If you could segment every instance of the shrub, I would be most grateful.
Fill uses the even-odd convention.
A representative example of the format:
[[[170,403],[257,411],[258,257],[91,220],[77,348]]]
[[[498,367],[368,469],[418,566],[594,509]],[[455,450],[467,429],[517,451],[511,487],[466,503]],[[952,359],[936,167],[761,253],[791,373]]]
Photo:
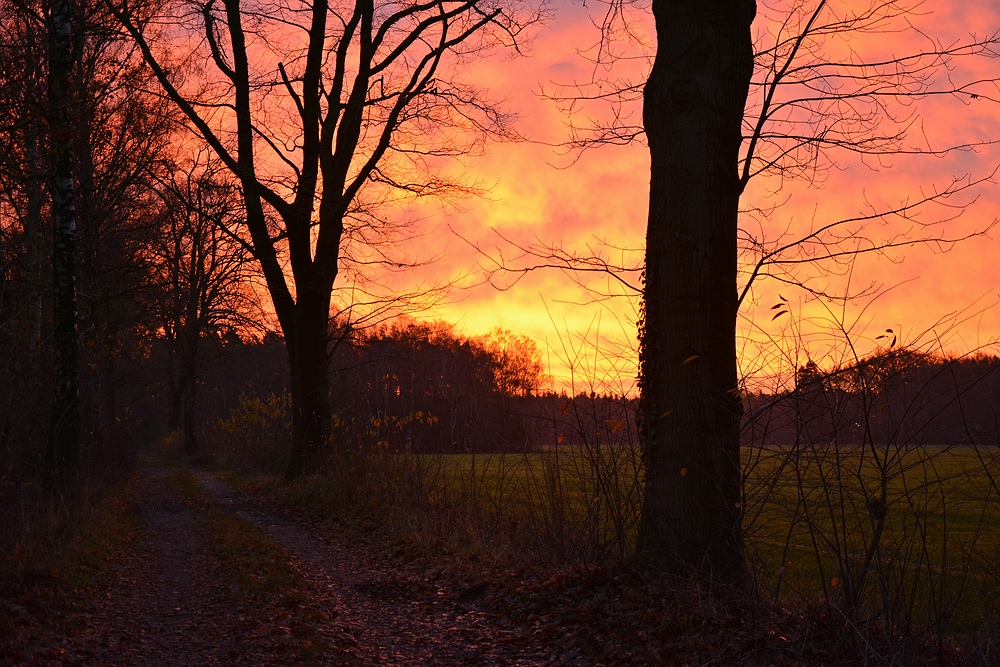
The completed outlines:
[[[207,453],[216,455],[219,461],[256,472],[277,473],[284,469],[291,446],[291,396],[286,393],[278,395],[272,393],[263,398],[253,395],[241,394],[238,406],[231,411],[225,419],[221,419],[208,428],[202,439]]]

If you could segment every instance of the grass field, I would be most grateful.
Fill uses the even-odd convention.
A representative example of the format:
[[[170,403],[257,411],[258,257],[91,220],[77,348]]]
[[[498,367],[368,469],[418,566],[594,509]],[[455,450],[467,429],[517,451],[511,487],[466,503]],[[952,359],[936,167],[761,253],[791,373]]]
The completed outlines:
[[[838,601],[847,609],[864,609],[900,629],[946,621],[959,627],[976,626],[991,612],[1000,592],[996,564],[1000,549],[1000,506],[995,484],[999,470],[995,453],[962,447],[864,448],[809,447],[774,449],[748,461],[746,479],[746,541],[759,588],[770,597],[808,599],[819,597]]]
[[[848,613],[875,617],[901,631],[943,623],[959,629],[977,627],[1000,600],[1000,497],[995,486],[1000,473],[999,453],[964,447],[785,447],[745,449],[744,527],[749,566],[758,592],[769,599],[803,601],[832,600]],[[594,557],[627,558],[635,536],[641,496],[641,466],[637,452],[626,448],[558,448],[537,453],[515,454],[421,456],[411,457],[432,502],[460,503],[498,525],[517,525],[536,538],[545,538]]]

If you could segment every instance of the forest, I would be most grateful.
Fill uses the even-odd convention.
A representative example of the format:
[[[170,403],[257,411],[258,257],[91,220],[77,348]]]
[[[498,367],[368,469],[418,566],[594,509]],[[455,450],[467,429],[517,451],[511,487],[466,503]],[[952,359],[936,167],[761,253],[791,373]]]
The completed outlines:
[[[554,148],[576,160],[589,151],[641,143],[649,156],[649,206],[641,259],[604,240],[573,250],[552,239],[509,240],[492,256],[480,238],[464,239],[502,305],[505,290],[527,274],[557,275],[615,313],[630,338],[610,366],[579,362],[568,380],[548,365],[558,355],[527,334],[500,325],[476,336],[434,314],[462,282],[423,283],[426,201],[455,216],[466,199],[491,197],[465,160],[502,144],[530,143],[502,92],[474,75],[476,64],[521,59],[558,13],[532,0],[281,2],[234,0],[0,0],[0,662],[15,664],[399,664],[993,665],[1000,659],[1000,357],[996,336],[957,352],[937,336],[862,331],[842,313],[892,292],[850,282],[864,259],[918,246],[944,251],[988,238],[995,223],[958,224],[992,183],[993,174],[958,175],[889,202],[866,196],[861,214],[816,210],[807,229],[782,221],[783,188],[818,186],[846,158],[883,162],[987,153],[997,138],[955,133],[940,141],[918,112],[925,99],[995,105],[1000,80],[982,72],[1000,52],[1000,32],[906,41],[890,56],[860,48],[911,29],[922,11],[898,0],[873,0],[859,8],[821,0],[608,2],[589,20],[599,44],[577,52],[592,65],[591,80],[537,93],[568,118],[569,137]],[[572,331],[583,355],[601,355],[600,341]],[[799,299],[765,306],[775,286]],[[614,71],[643,64],[635,79]],[[577,112],[600,108],[583,126]]]

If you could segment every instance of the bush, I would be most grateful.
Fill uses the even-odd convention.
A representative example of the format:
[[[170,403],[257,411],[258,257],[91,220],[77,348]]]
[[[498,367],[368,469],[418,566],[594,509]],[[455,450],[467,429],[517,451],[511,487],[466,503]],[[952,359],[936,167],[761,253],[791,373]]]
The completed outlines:
[[[291,396],[286,393],[278,395],[272,393],[264,398],[252,395],[241,394],[238,407],[230,411],[229,415],[210,426],[201,439],[207,454],[214,454],[220,462],[256,472],[279,473],[285,469],[292,438],[291,411]]]

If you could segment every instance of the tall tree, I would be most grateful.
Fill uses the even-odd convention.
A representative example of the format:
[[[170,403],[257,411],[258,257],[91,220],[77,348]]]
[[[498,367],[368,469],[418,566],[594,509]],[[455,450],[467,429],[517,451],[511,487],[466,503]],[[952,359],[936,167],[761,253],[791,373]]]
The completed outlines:
[[[371,0],[302,4],[210,0],[195,6],[179,3],[177,20],[194,34],[202,34],[200,54],[210,66],[199,84],[202,95],[180,81],[167,57],[171,44],[146,32],[152,21],[132,13],[128,4],[114,4],[117,15],[139,46],[164,91],[240,182],[246,211],[249,245],[261,268],[288,349],[293,409],[293,443],[286,476],[294,478],[316,467],[321,460],[329,426],[328,334],[332,290],[338,275],[342,246],[354,229],[361,238],[380,228],[379,206],[404,192],[414,196],[439,195],[454,191],[455,184],[437,172],[442,159],[459,156],[491,136],[511,136],[507,117],[476,88],[461,84],[455,73],[462,63],[493,48],[516,49],[524,28],[540,19],[540,13],[521,0],[441,0],[376,3]]]
[[[257,303],[256,284],[250,253],[237,239],[242,217],[238,189],[225,180],[225,173],[202,152],[185,165],[172,162],[164,165],[160,188],[165,207],[159,238],[147,248],[150,265],[148,294],[152,309],[167,341],[167,380],[169,391],[169,427],[182,433],[186,454],[198,454],[195,412],[203,339],[223,328],[261,331],[261,318]]]
[[[957,57],[995,56],[998,33],[943,45],[932,39],[905,53],[867,59],[855,53],[847,59],[835,48],[839,40],[877,34],[911,16],[914,8],[893,0],[838,11],[823,0],[813,3],[795,0],[777,9],[766,7],[775,32],[761,30],[754,45],[750,29],[757,11],[754,0],[727,0],[706,6],[653,0],[658,49],[643,92],[643,128],[651,156],[651,181],[640,341],[640,419],[647,478],[636,557],[674,569],[697,568],[734,583],[745,576],[741,545],[742,487],[739,452],[742,399],[737,380],[736,321],[738,310],[760,276],[769,274],[785,282],[805,284],[795,268],[918,243],[938,243],[948,238],[932,224],[912,223],[921,209],[944,203],[948,220],[961,205],[949,200],[975,183],[958,177],[934,192],[894,206],[870,207],[869,214],[819,224],[797,239],[740,241],[740,198],[755,175],[772,174],[813,182],[835,163],[834,150],[880,159],[907,154],[940,155],[975,144],[962,141],[940,148],[905,140],[913,124],[913,101],[940,96],[976,101],[977,91],[995,86],[995,79],[937,78]],[[895,217],[920,230],[881,240],[863,238],[860,225],[866,220],[886,221]]]
[[[11,230],[16,229],[22,250],[18,254],[17,262],[25,285],[25,298],[19,316],[27,330],[27,345],[31,351],[36,351],[42,338],[42,286],[50,281],[41,276],[45,256],[43,228],[44,224],[43,211],[46,202],[45,131],[45,27],[32,12],[5,1],[0,7],[0,108],[3,116],[0,125],[0,196],[5,208],[6,220]]]
[[[653,7],[659,47],[644,92],[643,119],[651,157],[650,202],[646,241],[644,309],[640,330],[640,426],[647,475],[637,553],[639,559],[666,566],[693,565],[731,582],[744,577],[740,529],[740,444],[741,394],[738,386],[735,332],[738,306],[736,246],[741,185],[737,166],[742,139],[742,121],[754,64],[750,27],[755,14],[754,0],[716,0],[709,2],[654,0]]]
[[[650,205],[644,258],[631,265],[619,265],[604,257],[545,246],[521,247],[527,267],[496,266],[521,272],[544,266],[614,276],[614,286],[642,298],[639,359],[641,427],[647,479],[636,557],[641,561],[676,571],[702,570],[735,583],[745,576],[739,530],[742,510],[739,451],[740,391],[737,385],[736,317],[760,278],[770,277],[823,297],[844,298],[829,286],[830,273],[845,269],[856,256],[924,243],[941,247],[983,232],[950,233],[941,222],[952,220],[970,199],[956,201],[984,181],[959,177],[894,205],[865,201],[861,215],[818,220],[800,235],[791,230],[771,239],[745,224],[747,211],[767,216],[768,208],[740,201],[753,178],[775,176],[767,186],[788,197],[782,186],[795,178],[813,186],[845,155],[859,156],[876,165],[900,156],[939,156],[991,142],[991,138],[950,135],[945,146],[935,146],[922,131],[908,141],[910,131],[919,127],[918,102],[942,96],[968,104],[988,104],[999,80],[956,69],[960,61],[996,57],[1000,34],[972,35],[945,43],[911,28],[917,7],[902,0],[838,3],[821,0],[792,0],[756,5],[752,0],[652,1],[656,40],[636,39],[623,57],[620,39],[633,40],[633,11],[645,13],[650,5],[636,0],[607,0],[599,43],[588,52],[596,64],[594,81],[568,86],[552,97],[572,113],[590,101],[611,105],[610,121],[573,129],[572,149],[646,140],[651,156]],[[644,59],[651,65],[641,79],[607,73],[617,61],[633,66]],[[903,230],[867,235],[865,223],[902,222]],[[886,53],[886,35],[920,35]],[[642,125],[629,106],[642,102]]]
[[[176,126],[164,104],[144,90],[149,76],[130,39],[123,36],[105,7],[93,2],[85,16],[81,55],[74,74],[79,106],[74,138],[78,208],[80,317],[82,403],[84,408],[84,435],[110,439],[118,424],[117,402],[130,350],[129,338],[148,322],[151,313],[137,306],[147,270],[141,250],[156,237],[155,221],[162,202],[156,197],[151,168],[164,152]]]
[[[50,381],[52,368],[59,377],[50,396],[54,410],[28,410],[51,422],[30,440],[37,450],[50,485],[61,483],[54,467],[73,466],[79,447],[111,443],[110,431],[119,429],[114,397],[122,379],[112,371],[142,310],[129,306],[138,282],[142,221],[149,218],[148,182],[142,182],[147,165],[162,145],[167,127],[150,97],[137,90],[144,64],[134,57],[134,46],[117,30],[108,30],[108,10],[96,4],[76,3],[70,9],[71,63],[65,63],[67,54],[55,55],[59,9],[41,1],[4,0],[0,6],[3,17],[0,33],[0,100],[4,149],[0,164],[0,214],[17,244],[18,315],[23,343],[14,348],[19,388],[7,387],[23,406],[42,390],[37,385]],[[53,279],[41,280],[43,267],[49,270]],[[40,356],[57,351],[51,363]],[[53,182],[63,188],[57,197]]]
[[[46,470],[49,484],[56,488],[66,486],[76,469],[80,443],[80,407],[77,330],[76,259],[77,242],[73,142],[75,101],[71,93],[74,63],[80,51],[78,41],[79,31],[74,29],[79,11],[73,0],[51,0],[47,16],[48,40],[48,109],[50,160],[51,169],[49,183],[53,229],[53,293],[55,369],[53,379],[53,401]]]

